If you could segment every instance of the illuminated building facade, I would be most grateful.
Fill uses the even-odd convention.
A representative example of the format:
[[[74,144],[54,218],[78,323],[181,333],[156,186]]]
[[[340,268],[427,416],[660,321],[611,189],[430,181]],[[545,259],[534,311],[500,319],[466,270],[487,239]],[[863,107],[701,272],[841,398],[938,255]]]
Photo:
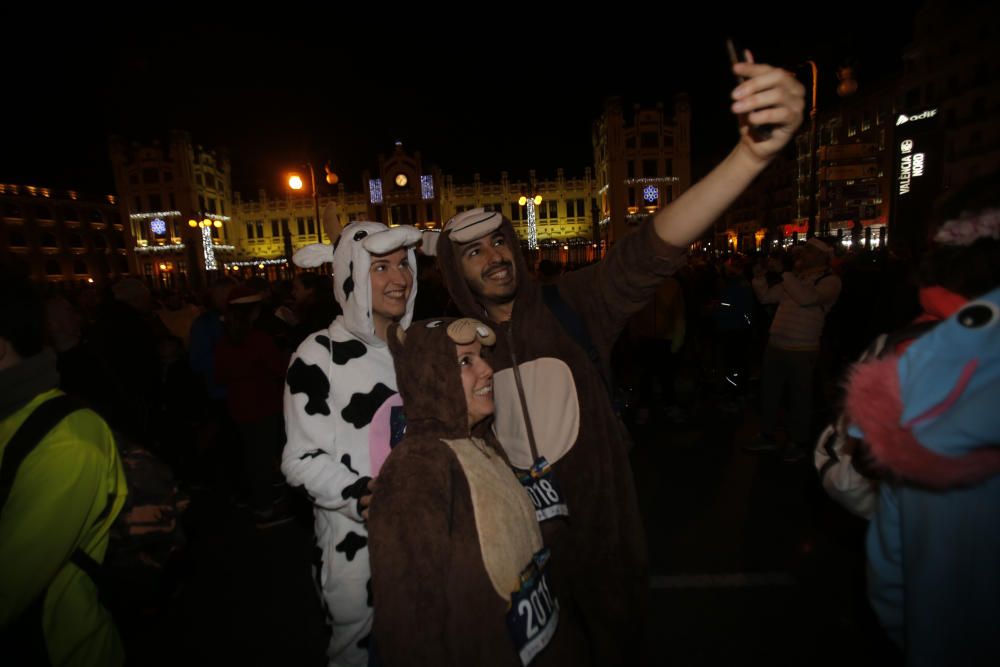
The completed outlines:
[[[232,199],[230,162],[224,151],[217,153],[193,144],[187,132],[173,131],[168,146],[155,141],[147,145],[136,143],[127,144],[119,137],[110,138],[110,155],[123,218],[128,221],[131,236],[135,241],[133,249],[136,273],[153,285],[168,287],[178,284],[203,284],[205,278],[222,270],[224,263],[234,255],[236,249],[232,242]]]
[[[26,262],[35,281],[92,283],[99,285],[130,273],[129,252],[132,242],[128,226],[123,224],[118,203],[113,195],[93,199],[74,191],[54,191],[47,188],[28,185],[0,184],[0,256],[15,256]]]
[[[675,97],[671,116],[660,103],[654,108],[642,108],[637,105],[628,113],[624,112],[620,98],[613,98],[606,103],[604,112],[594,124],[592,136],[597,193],[598,221],[604,243],[610,245],[627,233],[648,215],[676,198],[691,185],[690,101],[684,94]]]

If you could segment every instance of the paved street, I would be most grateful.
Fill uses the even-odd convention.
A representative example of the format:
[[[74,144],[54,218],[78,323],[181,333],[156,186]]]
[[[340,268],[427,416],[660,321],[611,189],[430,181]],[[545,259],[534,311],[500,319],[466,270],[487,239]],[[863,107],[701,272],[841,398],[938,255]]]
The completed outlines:
[[[863,593],[863,564],[858,550],[864,527],[823,497],[809,462],[788,466],[773,456],[746,455],[737,447],[755,433],[751,410],[725,421],[709,402],[687,427],[672,426],[656,419],[638,431],[632,459],[651,555],[652,618],[647,651],[656,665],[766,664],[771,665],[880,665]],[[205,494],[193,519],[192,571],[186,585],[161,619],[146,621],[131,653],[134,664],[323,665],[325,633],[309,574],[311,540],[307,507],[301,521],[258,532],[247,513]]]

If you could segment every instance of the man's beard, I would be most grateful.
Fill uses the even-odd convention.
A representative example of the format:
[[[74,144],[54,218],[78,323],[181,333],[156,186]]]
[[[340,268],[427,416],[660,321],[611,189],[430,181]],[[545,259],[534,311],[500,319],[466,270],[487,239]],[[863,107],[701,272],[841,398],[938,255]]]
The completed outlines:
[[[489,268],[488,272],[493,272],[501,268],[506,268],[510,273],[513,279],[509,285],[504,287],[510,289],[510,294],[500,293],[487,294],[483,289],[489,279],[485,275],[481,277],[481,281],[469,284],[470,290],[480,303],[505,304],[513,301],[516,295],[518,283],[518,278],[512,262],[505,261]]]

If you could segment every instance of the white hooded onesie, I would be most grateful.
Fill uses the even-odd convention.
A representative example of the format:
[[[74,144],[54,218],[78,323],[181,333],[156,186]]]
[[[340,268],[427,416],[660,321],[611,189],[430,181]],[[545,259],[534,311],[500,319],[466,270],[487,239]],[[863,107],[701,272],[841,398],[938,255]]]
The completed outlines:
[[[308,336],[292,356],[286,379],[284,402],[287,442],[282,455],[281,469],[291,486],[304,488],[314,504],[318,562],[314,562],[314,572],[333,630],[327,653],[330,666],[361,667],[368,665],[368,643],[372,625],[372,606],[367,530],[357,506],[371,478],[370,437],[385,438],[389,427],[372,428],[373,418],[386,401],[395,397],[397,389],[392,359],[386,344],[375,335],[369,272],[372,254],[382,255],[406,246],[413,284],[401,323],[405,329],[411,321],[417,288],[414,246],[420,241],[420,231],[408,226],[389,228],[380,223],[360,221],[346,225],[332,253],[335,297],[344,311],[326,328]],[[318,244],[299,251],[294,260],[301,265],[314,265],[330,260],[331,246]],[[381,410],[378,419],[388,419],[388,410]]]

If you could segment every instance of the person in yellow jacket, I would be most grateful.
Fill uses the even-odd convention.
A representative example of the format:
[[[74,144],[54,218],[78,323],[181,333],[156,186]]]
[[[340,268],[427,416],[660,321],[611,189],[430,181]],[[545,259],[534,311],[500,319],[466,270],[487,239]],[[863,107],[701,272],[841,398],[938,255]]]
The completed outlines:
[[[110,427],[94,412],[79,408],[61,419],[40,437],[17,467],[0,503],[0,664],[102,665],[112,666],[124,663],[123,649],[112,618],[99,601],[97,584],[76,562],[101,563],[108,547],[110,527],[124,504],[127,491],[126,480]],[[54,353],[42,347],[43,316],[41,303],[28,280],[7,267],[0,267],[0,465],[15,458],[9,446],[18,430],[34,411],[60,396]]]

